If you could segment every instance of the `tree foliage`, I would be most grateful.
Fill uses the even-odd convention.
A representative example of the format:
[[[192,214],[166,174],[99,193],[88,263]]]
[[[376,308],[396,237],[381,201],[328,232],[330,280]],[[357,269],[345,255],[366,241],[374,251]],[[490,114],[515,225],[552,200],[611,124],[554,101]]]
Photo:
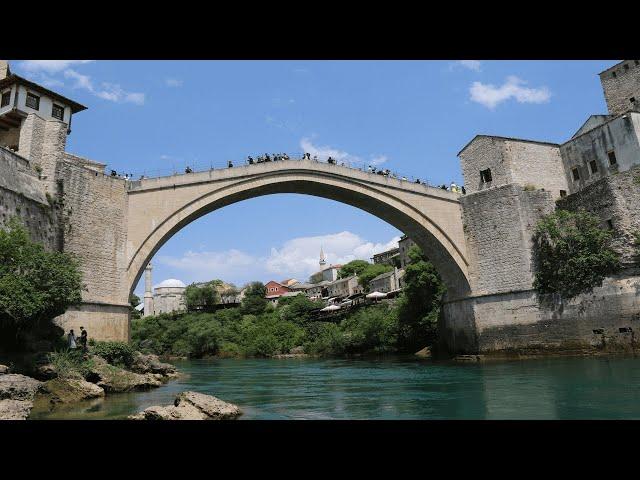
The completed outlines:
[[[392,271],[394,269],[392,266],[385,264],[368,264],[368,266],[359,274],[358,279],[359,284],[367,291],[369,290],[369,285],[371,280],[379,275]]]
[[[68,307],[81,302],[82,279],[78,259],[67,253],[46,251],[42,245],[31,240],[26,229],[15,217],[9,221],[7,230],[0,229],[0,340],[5,346],[10,345],[17,346],[24,342],[23,333],[50,330],[53,318],[64,313]]]
[[[258,315],[263,313],[267,307],[268,302],[265,298],[266,294],[266,288],[264,284],[260,282],[252,282],[245,290],[245,292],[241,307],[244,314],[249,314]]]
[[[220,297],[214,286],[209,283],[199,286],[195,284],[191,284],[185,288],[185,303],[188,311],[202,311],[209,312],[215,310],[215,305],[220,302]]]
[[[392,266],[385,264],[372,264],[363,260],[354,260],[344,265],[339,271],[337,276],[340,278],[346,278],[353,275],[358,275],[358,283],[366,290],[368,290],[370,281],[378,275],[394,270]]]
[[[353,275],[359,275],[371,264],[364,260],[354,260],[342,266],[338,273],[338,278],[342,279],[349,277]]]
[[[619,254],[611,248],[612,231],[602,228],[598,217],[586,211],[573,212],[559,210],[542,218],[536,227],[533,238],[535,271],[534,288],[540,293],[559,293],[568,298],[590,291],[595,287],[601,285],[604,278],[620,270]]]
[[[412,350],[423,347],[434,340],[443,297],[446,292],[446,288],[434,266],[424,255],[422,250],[414,244],[408,252],[409,264],[405,267],[404,284],[403,292],[398,303],[398,320],[399,326],[398,341],[401,349]]]

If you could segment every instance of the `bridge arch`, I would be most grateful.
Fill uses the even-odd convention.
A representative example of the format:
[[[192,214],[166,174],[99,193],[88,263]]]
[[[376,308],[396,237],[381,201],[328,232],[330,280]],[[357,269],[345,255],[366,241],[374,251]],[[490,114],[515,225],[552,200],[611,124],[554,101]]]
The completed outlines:
[[[296,193],[316,196],[341,202],[368,212],[387,222],[413,239],[431,259],[448,288],[448,298],[464,297],[470,292],[467,269],[467,263],[459,204],[455,195],[445,191],[343,167],[307,161],[283,161],[244,167],[143,180],[132,184],[128,191],[127,277],[130,293],[135,288],[147,264],[158,250],[176,233],[187,225],[210,212],[244,200],[277,193]]]

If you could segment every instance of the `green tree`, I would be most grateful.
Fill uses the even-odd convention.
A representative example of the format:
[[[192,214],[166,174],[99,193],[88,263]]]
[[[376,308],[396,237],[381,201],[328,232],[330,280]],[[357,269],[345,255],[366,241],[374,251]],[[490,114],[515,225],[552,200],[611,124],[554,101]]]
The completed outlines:
[[[354,260],[342,266],[338,273],[338,278],[342,279],[354,275],[359,275],[363,271],[369,266],[372,265],[368,262],[363,260]]]
[[[404,351],[414,351],[434,341],[437,329],[437,320],[440,313],[442,298],[447,290],[434,266],[424,255],[422,250],[415,245],[408,251],[409,263],[405,268],[403,292],[398,301],[398,321],[399,325],[398,340],[398,347]]]
[[[537,225],[533,236],[535,272],[534,287],[539,293],[559,293],[568,298],[591,291],[595,287],[601,285],[604,278],[620,270],[619,254],[612,249],[612,231],[602,228],[598,217],[586,211],[573,212],[559,210],[542,218]]]
[[[185,290],[185,303],[188,311],[202,311],[209,312],[215,309],[215,305],[219,303],[220,297],[214,286],[209,283],[201,286],[194,284],[190,284]]]
[[[394,269],[392,266],[385,264],[368,264],[366,268],[359,273],[358,277],[358,281],[360,285],[362,285],[366,292],[369,290],[369,284],[371,280],[377,276],[391,271]]]
[[[266,293],[266,288],[264,284],[260,282],[252,282],[246,289],[241,308],[244,314],[260,315],[266,310],[268,301],[265,299]]]
[[[309,321],[311,311],[318,310],[324,307],[324,303],[320,301],[313,301],[303,294],[290,297],[281,297],[278,302],[277,312],[279,317],[282,321],[292,322],[302,326]]]
[[[134,319],[138,319],[141,317],[140,312],[134,307],[137,307],[141,302],[140,298],[135,294],[131,294],[129,298],[130,309],[131,317]]]
[[[42,245],[31,240],[26,228],[14,217],[9,221],[7,230],[0,229],[0,341],[5,348],[24,348],[29,336],[37,336],[49,337],[62,334],[61,329],[55,327],[51,321],[55,317],[64,313],[69,306],[80,303],[82,286],[78,259],[67,253],[46,251]]]

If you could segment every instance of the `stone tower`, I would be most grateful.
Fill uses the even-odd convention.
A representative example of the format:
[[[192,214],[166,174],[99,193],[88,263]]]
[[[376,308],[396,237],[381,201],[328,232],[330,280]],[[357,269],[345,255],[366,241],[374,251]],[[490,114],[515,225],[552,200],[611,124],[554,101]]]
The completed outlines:
[[[319,262],[320,270],[322,270],[325,268],[326,264],[326,259],[321,245],[320,254],[320,258]]]
[[[39,175],[46,190],[52,195],[57,194],[56,177],[56,167],[66,160],[65,153],[66,140],[70,130],[72,115],[86,109],[86,107],[44,87],[11,72],[7,60],[0,60],[0,145],[15,151],[19,155],[30,161],[31,166]]]
[[[599,74],[605,97],[608,109],[610,115],[619,115],[631,110],[636,111],[640,111],[640,60],[624,60]]]
[[[145,270],[145,283],[144,306],[144,316],[149,316],[154,314],[154,302],[152,288],[152,266],[150,261]]]

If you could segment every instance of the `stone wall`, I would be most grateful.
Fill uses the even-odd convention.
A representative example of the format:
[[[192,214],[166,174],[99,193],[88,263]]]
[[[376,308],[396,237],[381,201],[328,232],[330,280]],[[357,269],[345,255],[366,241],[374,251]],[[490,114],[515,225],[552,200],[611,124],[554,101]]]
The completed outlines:
[[[517,183],[523,186],[528,184],[538,189],[544,189],[552,192],[555,198],[560,197],[560,190],[567,190],[562,162],[557,145],[540,142],[480,135],[474,138],[459,154],[467,193],[472,193],[513,183]],[[492,182],[481,182],[480,170],[491,169]]]
[[[569,193],[574,193],[587,186],[609,175],[625,171],[640,164],[640,113],[631,112],[624,116],[611,119],[603,124],[572,139],[564,144],[560,148]],[[574,180],[572,169],[578,168],[580,180]],[[609,152],[614,152],[616,159],[616,163],[612,165],[609,158]],[[590,166],[590,161],[596,161],[597,171],[593,172]]]
[[[14,216],[19,218],[27,228],[33,240],[41,243],[48,249],[52,250],[56,248],[57,242],[56,216],[46,197],[36,174],[31,169],[27,160],[4,148],[0,147],[0,226],[4,225]]]
[[[512,291],[532,288],[533,277],[531,251],[531,240],[535,226],[540,217],[553,211],[555,207],[551,192],[538,190],[528,191],[515,184],[508,185],[461,197],[463,220],[470,266],[469,273],[472,291],[474,295]]]
[[[467,354],[478,353],[497,353],[501,352],[538,353],[549,351],[578,351],[603,349],[624,350],[638,347],[637,333],[640,329],[640,276],[619,276],[605,279],[602,286],[596,288],[590,293],[580,295],[568,301],[558,296],[547,295],[539,298],[535,291],[531,290],[470,298],[444,304],[445,319],[441,334],[453,353]]]
[[[91,327],[90,335],[97,339],[128,340],[129,317],[128,292],[126,269],[127,198],[125,180],[111,177],[68,161],[58,163],[56,178],[60,180],[64,199],[64,251],[76,255],[80,260],[86,291],[82,292],[83,303],[79,308],[70,310],[56,320],[65,330],[80,326]]]
[[[605,177],[591,184],[580,191],[557,202],[558,208],[571,211],[585,210],[600,216],[603,228],[614,228],[614,247],[621,256],[622,263],[625,267],[630,268],[637,266],[639,261],[634,243],[634,234],[640,231],[640,165],[628,171]]]
[[[63,122],[52,120],[45,120],[36,114],[30,114],[23,120],[20,132],[18,153],[29,160],[33,168],[41,168],[41,176],[45,190],[53,196],[56,192],[55,180],[56,170],[56,165],[63,160],[67,134],[67,125]]]
[[[640,105],[640,60],[627,60],[616,65],[600,74],[600,78],[609,113],[616,115],[623,113],[631,109],[637,109]],[[635,97],[635,103],[629,100]]]

